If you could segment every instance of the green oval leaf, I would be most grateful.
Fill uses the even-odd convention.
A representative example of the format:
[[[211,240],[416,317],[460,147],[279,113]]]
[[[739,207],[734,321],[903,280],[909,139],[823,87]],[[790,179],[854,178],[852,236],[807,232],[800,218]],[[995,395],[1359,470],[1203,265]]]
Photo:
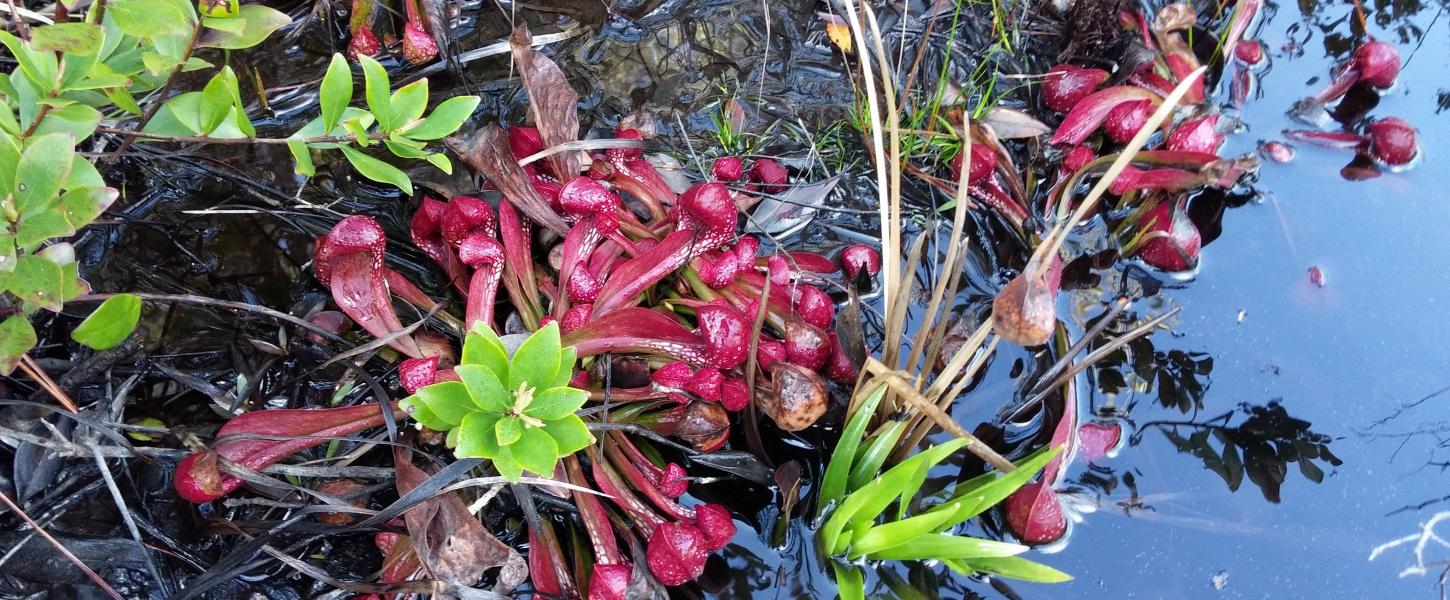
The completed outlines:
[[[547,477],[552,475],[559,456],[558,448],[553,438],[540,428],[534,427],[525,427],[520,436],[509,448],[515,460],[524,468],[534,473]]]
[[[461,364],[468,365],[479,365],[487,368],[497,375],[501,383],[506,381],[509,370],[509,359],[502,341],[488,324],[479,323],[466,335],[461,355]]]
[[[501,417],[497,414],[474,412],[465,417],[458,429],[457,442],[455,455],[460,458],[485,458],[494,459],[500,454],[500,450],[495,433],[496,424]]]
[[[497,441],[500,447],[515,444],[522,436],[525,428],[523,423],[519,418],[511,416],[504,416],[497,421],[494,429]]]
[[[542,429],[555,441],[560,456],[567,456],[585,448],[594,442],[594,438],[581,418],[575,415],[569,415],[562,419],[547,421]]]
[[[138,323],[141,309],[141,298],[131,294],[118,294],[107,299],[71,333],[72,339],[95,350],[106,350],[118,345],[131,335]]]
[[[551,384],[559,368],[561,347],[558,324],[551,323],[532,334],[521,344],[510,362],[509,380],[508,384],[509,390],[518,390],[524,384],[537,390]]]
[[[460,365],[454,369],[467,388],[474,404],[479,410],[496,413],[506,413],[512,405],[512,394],[504,387],[502,382],[492,370],[481,365]]]
[[[32,139],[23,151],[17,168],[14,193],[16,198],[16,209],[23,215],[47,210],[59,203],[59,191],[70,173],[74,156],[74,137],[65,133],[54,133]]]
[[[393,126],[388,129],[403,127],[420,118],[426,109],[428,94],[428,79],[419,79],[399,89],[393,93],[389,101],[390,118],[386,120]]]
[[[235,19],[244,20],[245,26],[240,34],[214,29],[206,29],[198,42],[198,46],[225,49],[246,49],[261,43],[273,32],[290,23],[291,19],[286,14],[271,8],[257,4],[248,4],[241,7]]]
[[[478,106],[480,102],[480,98],[476,96],[458,96],[446,100],[441,103],[420,123],[405,131],[408,137],[419,140],[434,140],[443,138],[457,131]]]
[[[545,421],[557,420],[575,414],[587,401],[589,394],[584,390],[568,387],[554,387],[535,394],[533,400],[524,411],[526,415]]]
[[[446,381],[426,386],[418,390],[410,399],[414,402],[425,404],[431,414],[437,418],[439,423],[446,424],[446,429],[458,426],[467,415],[478,412],[471,399],[467,389],[462,382]]]
[[[342,54],[334,53],[321,83],[319,100],[323,129],[328,132],[335,128],[339,122],[344,110],[351,101],[353,92],[353,83],[351,70]]]
[[[392,121],[391,100],[389,93],[390,83],[386,70],[380,63],[368,56],[361,55],[357,58],[364,74],[365,99],[369,110],[377,120],[380,128],[385,131],[393,130],[394,126]]]
[[[116,25],[123,33],[140,38],[148,38],[165,35],[183,35],[189,33],[194,22],[192,15],[184,13],[176,4],[162,0],[114,0],[108,4],[105,16],[114,21]]]
[[[55,51],[87,56],[96,54],[100,49],[103,37],[103,32],[100,26],[88,23],[69,22],[39,27],[32,30],[32,45],[36,50],[47,51]]]
[[[13,315],[0,322],[0,375],[8,376],[14,369],[23,355],[37,343],[37,337],[28,319],[21,315]]]
[[[396,186],[408,195],[413,195],[413,189],[410,178],[400,170],[393,166],[349,147],[343,145],[340,149],[346,158],[361,175],[371,180]]]

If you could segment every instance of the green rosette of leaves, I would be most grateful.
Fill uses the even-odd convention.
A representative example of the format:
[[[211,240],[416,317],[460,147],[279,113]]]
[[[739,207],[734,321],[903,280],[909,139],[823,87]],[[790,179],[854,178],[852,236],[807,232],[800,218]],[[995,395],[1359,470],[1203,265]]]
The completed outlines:
[[[545,476],[552,475],[558,459],[583,449],[595,440],[577,413],[589,397],[586,391],[568,386],[577,356],[573,347],[561,347],[558,325],[553,322],[530,335],[510,358],[501,339],[486,325],[467,333],[459,366],[455,369],[461,381],[444,381],[424,387],[401,403],[416,421],[429,428],[447,432],[447,443],[459,458],[482,458],[491,460],[500,474],[516,482],[525,470]]]

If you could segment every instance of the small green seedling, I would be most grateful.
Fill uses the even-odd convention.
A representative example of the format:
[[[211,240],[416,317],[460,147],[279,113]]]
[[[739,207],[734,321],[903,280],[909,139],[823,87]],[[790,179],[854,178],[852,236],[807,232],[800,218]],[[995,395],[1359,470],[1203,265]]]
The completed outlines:
[[[485,324],[467,334],[459,367],[455,369],[461,381],[445,381],[424,387],[401,402],[416,421],[431,429],[447,432],[447,442],[459,458],[483,458],[491,460],[501,475],[516,482],[525,470],[546,476],[551,475],[559,458],[568,456],[591,444],[594,439],[576,412],[587,400],[588,392],[568,386],[576,357],[573,347],[561,347],[558,325],[553,322],[529,336],[510,358],[501,339]]]

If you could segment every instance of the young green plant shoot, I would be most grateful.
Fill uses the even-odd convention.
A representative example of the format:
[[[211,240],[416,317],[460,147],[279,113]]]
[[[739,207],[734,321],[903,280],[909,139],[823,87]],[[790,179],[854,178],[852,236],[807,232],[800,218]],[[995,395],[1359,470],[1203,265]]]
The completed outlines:
[[[524,469],[547,477],[553,474],[557,460],[587,447],[594,439],[576,412],[589,399],[586,391],[568,386],[576,356],[574,347],[561,347],[558,324],[551,323],[529,336],[510,357],[503,342],[486,323],[478,325],[466,336],[461,361],[455,370],[461,381],[444,381],[423,387],[401,404],[421,425],[447,434],[447,443],[459,458],[483,458],[491,460],[500,473],[510,480],[519,480]]]

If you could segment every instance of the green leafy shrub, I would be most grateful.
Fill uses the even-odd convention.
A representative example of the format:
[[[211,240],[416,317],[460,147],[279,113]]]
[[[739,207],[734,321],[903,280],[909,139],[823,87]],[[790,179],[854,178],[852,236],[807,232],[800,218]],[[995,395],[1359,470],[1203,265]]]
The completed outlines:
[[[64,303],[89,289],[79,277],[72,246],[61,241],[98,218],[120,195],[75,148],[100,131],[142,141],[287,144],[297,161],[297,173],[313,175],[312,151],[337,149],[362,176],[412,192],[411,180],[399,169],[362,151],[378,142],[398,158],[424,160],[449,173],[453,167],[444,155],[426,150],[427,144],[455,132],[478,105],[477,96],[459,96],[440,103],[427,117],[428,84],[425,78],[392,92],[385,69],[371,58],[361,58],[367,109],[351,106],[354,85],[351,69],[341,54],[333,57],[321,86],[320,115],[287,138],[258,138],[244,106],[236,72],[223,64],[202,89],[170,95],[178,74],[214,67],[194,53],[200,49],[238,50],[255,46],[291,21],[284,13],[264,6],[229,0],[202,0],[197,7],[187,0],[115,0],[95,3],[75,21],[31,28],[28,40],[0,30],[0,41],[18,66],[13,72],[0,74],[0,268],[0,375],[8,375],[37,339],[29,318],[38,310],[59,311]],[[135,99],[153,91],[161,99],[142,105]]]
[[[561,347],[558,325],[553,322],[530,335],[510,358],[499,337],[486,324],[467,334],[460,364],[455,370],[461,381],[445,381],[424,387],[401,402],[416,421],[431,429],[448,432],[447,443],[459,458],[485,458],[491,460],[500,473],[511,480],[517,480],[524,469],[547,476],[553,474],[557,459],[568,456],[591,444],[594,439],[576,412],[588,399],[588,392],[568,386],[576,357],[573,347]]]

